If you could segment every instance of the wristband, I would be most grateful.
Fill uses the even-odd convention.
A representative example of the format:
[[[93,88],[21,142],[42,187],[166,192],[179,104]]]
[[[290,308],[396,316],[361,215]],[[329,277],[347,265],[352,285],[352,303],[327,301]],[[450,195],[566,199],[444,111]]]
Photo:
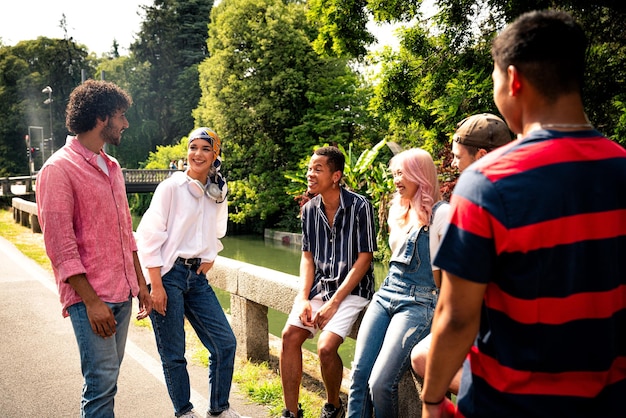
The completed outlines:
[[[423,399],[422,398],[422,403],[426,405],[434,406],[439,405],[444,401],[445,397],[445,395],[442,399],[436,402],[430,402]]]

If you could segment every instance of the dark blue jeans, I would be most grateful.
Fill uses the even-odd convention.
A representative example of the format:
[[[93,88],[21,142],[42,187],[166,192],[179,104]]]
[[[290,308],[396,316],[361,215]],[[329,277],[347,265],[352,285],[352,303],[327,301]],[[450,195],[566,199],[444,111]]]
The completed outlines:
[[[157,346],[162,362],[166,384],[177,417],[191,410],[193,406],[190,401],[190,385],[185,356],[185,341],[184,318],[186,317],[202,343],[209,350],[209,412],[218,413],[229,408],[229,398],[232,380],[236,347],[236,339],[219,302],[205,275],[196,273],[195,268],[191,269],[175,263],[171,270],[163,276],[162,280],[167,296],[166,316],[164,316],[153,310],[150,316],[153,324]]]

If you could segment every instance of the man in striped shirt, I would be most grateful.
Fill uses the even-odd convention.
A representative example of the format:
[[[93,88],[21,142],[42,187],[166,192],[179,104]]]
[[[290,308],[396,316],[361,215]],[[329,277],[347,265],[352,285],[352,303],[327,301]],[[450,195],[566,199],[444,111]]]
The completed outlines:
[[[626,200],[626,150],[595,131],[584,113],[581,96],[587,38],[576,22],[565,12],[545,11],[524,14],[502,32],[493,43],[495,103],[513,132],[522,137],[482,158],[463,172],[452,198],[452,219],[435,261],[443,273],[441,292],[432,329],[433,339],[427,362],[423,393],[423,417],[447,416],[452,407],[445,396],[450,381],[469,351],[463,374],[456,417],[623,417],[623,395],[626,391]]]
[[[350,331],[360,312],[368,303],[374,292],[373,253],[376,249],[376,238],[372,205],[362,196],[344,189],[340,185],[345,163],[344,154],[336,147],[328,146],[317,149],[311,158],[307,171],[308,193],[316,196],[303,206],[302,215],[303,242],[300,268],[301,288],[295,299],[293,308],[282,333],[282,347],[280,357],[280,369],[285,406],[282,417],[302,417],[303,413],[298,404],[300,386],[302,378],[302,345],[307,338],[313,338],[317,332],[321,331],[318,341],[318,353],[327,400],[321,414],[321,418],[342,418],[346,412],[339,398],[343,369],[343,365],[337,351]]]

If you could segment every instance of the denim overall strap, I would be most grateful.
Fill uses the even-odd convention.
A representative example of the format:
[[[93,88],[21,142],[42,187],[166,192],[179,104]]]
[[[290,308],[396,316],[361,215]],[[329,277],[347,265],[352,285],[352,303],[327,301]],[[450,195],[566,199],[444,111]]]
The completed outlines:
[[[444,200],[440,200],[433,205],[432,210],[430,222],[431,226],[434,220],[435,214],[438,208],[443,204],[448,202]]]

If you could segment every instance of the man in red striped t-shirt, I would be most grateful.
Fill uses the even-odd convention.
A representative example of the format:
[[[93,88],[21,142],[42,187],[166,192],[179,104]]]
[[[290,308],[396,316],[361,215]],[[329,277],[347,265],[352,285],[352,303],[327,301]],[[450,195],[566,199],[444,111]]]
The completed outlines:
[[[466,357],[456,416],[471,417],[623,417],[623,395],[626,391],[626,154],[622,147],[604,137],[592,127],[584,111],[581,97],[586,41],[582,28],[565,12],[547,11],[523,14],[494,40],[494,101],[512,131],[522,138],[490,153],[463,172],[452,196],[451,222],[434,263],[442,269],[442,287],[432,328],[433,339],[427,362],[423,393],[423,417],[444,416],[453,408],[445,396],[449,382]]]

